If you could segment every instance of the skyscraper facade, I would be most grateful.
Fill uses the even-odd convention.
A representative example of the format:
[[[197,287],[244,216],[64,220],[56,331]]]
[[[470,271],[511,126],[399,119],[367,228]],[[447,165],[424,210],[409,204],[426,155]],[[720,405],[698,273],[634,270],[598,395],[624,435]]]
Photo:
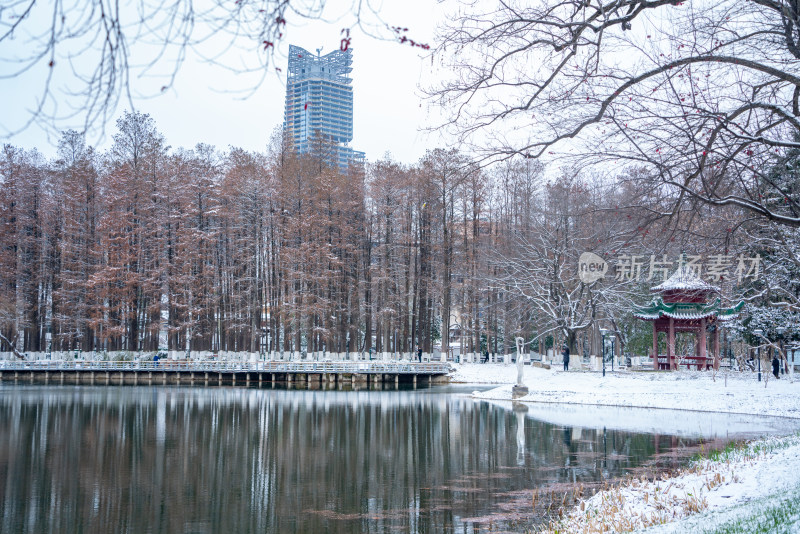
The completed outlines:
[[[329,164],[344,170],[351,164],[363,163],[364,153],[352,149],[349,145],[353,137],[353,100],[352,79],[348,76],[352,71],[352,52],[337,50],[322,56],[319,49],[315,55],[298,46],[290,45],[288,64],[285,110],[284,131],[296,151],[301,154],[310,154],[320,157]]]

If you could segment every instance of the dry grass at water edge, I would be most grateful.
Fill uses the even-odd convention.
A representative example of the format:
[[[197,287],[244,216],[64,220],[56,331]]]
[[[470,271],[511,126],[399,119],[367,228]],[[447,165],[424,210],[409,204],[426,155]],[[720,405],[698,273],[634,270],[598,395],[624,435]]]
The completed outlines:
[[[564,507],[554,512],[548,524],[534,529],[536,533],[561,534],[573,533],[588,534],[615,532],[627,532],[669,522],[704,511],[708,508],[707,493],[727,484],[741,482],[736,469],[766,457],[776,449],[798,442],[798,436],[788,438],[763,440],[748,444],[731,444],[722,451],[714,450],[709,453],[709,457],[694,462],[688,467],[654,477],[633,477],[605,487],[592,496],[583,499],[578,491],[575,504],[570,512],[564,512],[569,503],[565,496]],[[533,505],[535,509],[537,497],[534,492]]]

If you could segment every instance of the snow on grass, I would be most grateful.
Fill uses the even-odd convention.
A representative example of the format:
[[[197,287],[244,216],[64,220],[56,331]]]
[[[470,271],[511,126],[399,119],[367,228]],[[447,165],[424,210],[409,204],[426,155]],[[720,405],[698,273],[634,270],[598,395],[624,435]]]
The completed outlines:
[[[708,371],[643,372],[637,371],[607,372],[605,377],[596,372],[549,370],[536,367],[524,366],[524,383],[529,389],[529,395],[517,400],[528,403],[544,402],[553,403],[689,410],[800,418],[800,403],[796,401],[800,390],[800,381],[790,381],[789,374],[778,380],[771,376],[765,388],[766,372],[762,373],[762,382],[758,382],[755,373],[719,372],[715,377]],[[516,369],[515,365],[490,364],[463,364],[454,366],[450,381],[480,384],[504,384],[496,388],[472,394],[476,399],[511,400],[511,389],[516,380]]]
[[[737,507],[729,507],[689,517],[680,521],[644,530],[647,534],[692,532],[699,534],[788,534],[800,531],[800,485],[792,489],[758,498]]]
[[[665,475],[654,480],[634,479],[600,492],[583,501],[562,519],[550,526],[548,532],[569,533],[625,532],[644,529],[651,534],[694,532],[722,533],[745,532],[796,532],[800,526],[800,506],[797,499],[800,495],[800,434],[781,438],[766,438],[738,447],[731,447],[694,462],[687,468],[671,476]]]

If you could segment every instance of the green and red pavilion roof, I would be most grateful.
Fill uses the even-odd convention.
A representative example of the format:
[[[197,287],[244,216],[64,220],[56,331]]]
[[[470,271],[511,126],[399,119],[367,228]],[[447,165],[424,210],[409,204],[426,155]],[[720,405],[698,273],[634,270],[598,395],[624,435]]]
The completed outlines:
[[[684,264],[679,267],[667,280],[658,285],[651,288],[650,292],[663,294],[667,293],[678,292],[697,294],[707,294],[713,292],[718,292],[719,288],[708,283],[699,278],[693,269]]]
[[[705,318],[723,322],[735,319],[739,314],[744,305],[742,301],[731,307],[723,307],[719,297],[709,302],[708,298],[710,294],[720,292],[717,287],[707,283],[699,278],[693,269],[686,265],[682,265],[670,278],[658,285],[651,288],[651,292],[660,294],[647,305],[642,307],[636,307],[633,312],[634,317],[648,321],[656,321],[663,318],[671,318],[677,320],[700,320]]]
[[[716,298],[713,302],[704,303],[683,302],[665,303],[661,297],[656,297],[649,305],[636,308],[633,313],[634,317],[648,321],[654,321],[663,317],[681,320],[699,320],[705,318],[714,318],[718,321],[724,322],[737,318],[745,302],[740,302],[732,307],[722,307],[720,298]]]

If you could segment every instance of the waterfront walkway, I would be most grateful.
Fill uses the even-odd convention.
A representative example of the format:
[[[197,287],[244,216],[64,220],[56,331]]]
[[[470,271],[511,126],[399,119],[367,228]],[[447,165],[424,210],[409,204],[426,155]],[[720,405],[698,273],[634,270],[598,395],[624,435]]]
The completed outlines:
[[[111,361],[53,360],[17,361],[0,361],[0,380],[11,381],[27,380],[36,382],[133,384],[146,383],[230,383],[297,382],[311,384],[402,383],[422,383],[445,382],[451,366],[447,363],[440,362],[376,361],[367,362],[355,361],[266,361],[246,362],[224,361]]]

